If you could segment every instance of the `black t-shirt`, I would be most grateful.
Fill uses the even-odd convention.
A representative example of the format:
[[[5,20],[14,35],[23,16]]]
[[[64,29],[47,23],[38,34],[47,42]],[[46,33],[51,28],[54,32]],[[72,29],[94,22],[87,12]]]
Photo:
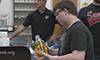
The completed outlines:
[[[93,36],[94,44],[94,52],[96,55],[100,55],[100,6],[97,6],[92,3],[91,5],[90,3],[90,5],[86,7],[81,9],[78,14],[79,19],[83,21],[83,22],[89,29]]]
[[[71,51],[78,50],[85,51],[86,55],[85,53],[85,60],[94,60],[93,47],[93,40],[91,34],[86,26],[80,21],[77,22],[76,22],[68,29],[66,28],[63,33],[60,39],[59,48],[59,52],[58,53],[61,57],[61,55],[65,55],[71,53],[73,52]]]
[[[32,39],[35,40],[34,36],[35,38],[35,35],[40,35],[41,38],[45,41],[49,39],[52,34],[53,33],[55,24],[59,23],[57,21],[56,19],[55,21],[55,17],[53,13],[53,12],[47,9],[46,9],[44,13],[42,14],[38,11],[40,10],[37,10],[29,14],[23,24],[25,27],[29,27],[27,26],[31,25],[32,31]]]

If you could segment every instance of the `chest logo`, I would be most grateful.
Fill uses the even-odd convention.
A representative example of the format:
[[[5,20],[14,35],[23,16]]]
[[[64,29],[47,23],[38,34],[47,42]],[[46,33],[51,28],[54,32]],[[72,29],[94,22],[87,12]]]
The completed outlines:
[[[87,13],[88,18],[87,19],[89,23],[90,27],[91,26],[95,24],[100,22],[100,12],[96,12],[90,11]]]
[[[49,17],[50,16],[45,16],[45,19],[48,19]]]

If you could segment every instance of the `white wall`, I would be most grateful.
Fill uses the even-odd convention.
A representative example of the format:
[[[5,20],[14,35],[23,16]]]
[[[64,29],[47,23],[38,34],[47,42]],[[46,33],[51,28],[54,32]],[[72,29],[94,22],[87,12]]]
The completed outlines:
[[[77,0],[77,10],[80,11],[78,10],[82,8],[82,4],[85,3],[89,3],[89,5],[92,1],[93,3],[93,0]],[[47,0],[47,2],[46,7],[51,10],[53,10],[53,0]]]
[[[46,7],[51,10],[52,10],[53,1],[51,0],[47,0],[47,2]]]
[[[81,9],[82,8],[82,4],[85,3],[89,3],[89,4],[93,2],[93,0],[77,0],[78,5],[77,3],[78,10],[78,12],[80,8]]]
[[[0,19],[7,19],[7,25],[9,26],[13,26],[13,24],[14,18],[13,20],[14,16],[14,10],[12,9],[14,9],[13,5],[14,7],[13,0],[2,0],[0,4]],[[2,17],[2,16],[8,16],[3,18]]]

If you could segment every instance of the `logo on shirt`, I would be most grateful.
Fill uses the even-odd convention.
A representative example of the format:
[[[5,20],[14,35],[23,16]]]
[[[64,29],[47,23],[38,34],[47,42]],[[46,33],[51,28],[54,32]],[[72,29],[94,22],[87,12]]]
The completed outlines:
[[[87,14],[88,18],[87,19],[89,23],[90,27],[91,26],[95,24],[100,22],[100,12],[94,13],[92,12],[94,11],[89,11]]]
[[[45,19],[48,19],[49,17],[50,16],[45,16]]]

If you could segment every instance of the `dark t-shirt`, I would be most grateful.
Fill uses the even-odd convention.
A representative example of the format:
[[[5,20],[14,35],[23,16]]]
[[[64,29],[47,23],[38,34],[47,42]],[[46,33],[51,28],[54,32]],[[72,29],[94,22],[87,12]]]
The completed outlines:
[[[53,33],[55,24],[59,23],[57,21],[56,19],[55,21],[55,17],[53,13],[51,12],[53,11],[51,11],[47,9],[46,9],[44,13],[42,14],[38,11],[40,10],[33,11],[35,12],[30,13],[23,24],[25,27],[29,27],[27,26],[31,25],[32,31],[32,39],[35,40],[34,36],[35,38],[35,35],[40,35],[41,38],[45,41],[49,39],[52,34]]]
[[[100,55],[100,6],[95,6],[93,3],[91,4],[90,5],[86,7],[81,9],[78,14],[79,19],[83,21],[83,22],[89,29],[93,36],[94,44],[94,51],[95,55]]]
[[[93,40],[91,34],[86,26],[80,21],[77,22],[76,22],[68,29],[66,28],[63,33],[60,39],[59,48],[59,53],[58,53],[61,57],[61,55],[65,55],[71,53],[73,52],[71,51],[78,50],[85,51],[86,55],[85,53],[85,60],[94,60],[93,47]]]

